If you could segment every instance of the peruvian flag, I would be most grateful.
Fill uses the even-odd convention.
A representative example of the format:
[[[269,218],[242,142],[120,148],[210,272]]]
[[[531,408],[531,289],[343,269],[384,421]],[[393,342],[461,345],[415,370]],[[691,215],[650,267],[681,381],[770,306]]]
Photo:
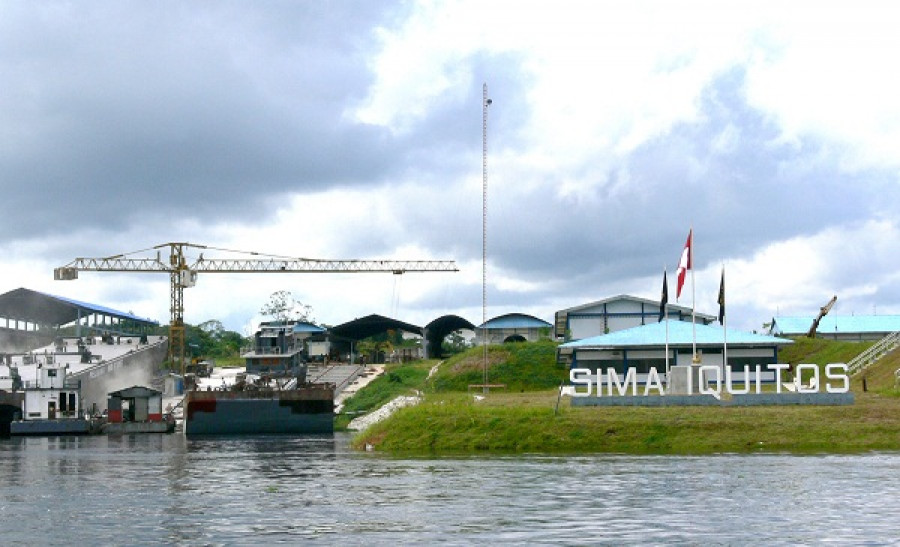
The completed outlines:
[[[685,281],[687,269],[688,270],[692,269],[692,228],[690,231],[677,268],[677,284],[676,299],[680,298],[680,296]]]

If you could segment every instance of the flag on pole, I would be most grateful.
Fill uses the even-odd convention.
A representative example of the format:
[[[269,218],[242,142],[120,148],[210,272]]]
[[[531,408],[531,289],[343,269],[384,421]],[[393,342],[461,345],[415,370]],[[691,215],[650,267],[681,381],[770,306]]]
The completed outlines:
[[[667,275],[664,268],[664,274],[661,295],[660,310],[659,317],[659,321],[662,321],[665,315],[667,303],[668,303]]]
[[[677,284],[676,299],[680,298],[680,296],[686,277],[686,271],[692,269],[692,229],[691,229],[681,256],[677,270]]]
[[[718,299],[719,309],[718,320],[720,324],[724,325],[725,312],[725,298],[724,275],[724,266],[722,270],[720,286],[719,290]]]

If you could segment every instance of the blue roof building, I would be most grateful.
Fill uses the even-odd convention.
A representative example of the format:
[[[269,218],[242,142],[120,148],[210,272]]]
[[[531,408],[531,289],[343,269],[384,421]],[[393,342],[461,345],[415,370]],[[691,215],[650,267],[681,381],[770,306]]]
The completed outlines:
[[[536,341],[543,338],[549,338],[552,324],[530,315],[519,313],[511,313],[496,317],[487,321],[475,329],[477,343],[481,343],[485,334],[489,344],[499,344],[507,342],[526,341]]]
[[[717,325],[694,324],[685,321],[669,320],[644,325],[562,344],[558,347],[558,359],[572,368],[586,368],[601,376],[609,367],[624,375],[630,367],[636,369],[638,381],[644,382],[651,367],[664,379],[667,368],[676,365],[690,365],[693,360],[693,350],[695,341],[700,364],[724,368],[724,359],[727,352],[727,363],[739,381],[743,379],[744,367],[749,366],[752,372],[757,364],[763,368],[763,381],[774,381],[774,373],[766,371],[766,366],[778,362],[778,348],[794,342],[787,339],[723,328]],[[668,359],[665,351],[668,341]]]
[[[821,319],[816,332],[816,336],[830,339],[854,341],[877,340],[895,332],[900,332],[900,315],[855,315],[851,316],[827,315]],[[770,327],[770,334],[780,336],[806,336],[815,318],[812,316],[802,317],[774,317]]]
[[[0,346],[7,352],[24,352],[48,343],[64,329],[71,327],[76,337],[92,333],[124,335],[145,335],[154,331],[159,326],[156,321],[103,306],[23,288],[19,288],[0,295]]]
[[[293,330],[294,336],[303,335],[309,336],[315,334],[321,334],[326,332],[326,328],[307,322],[301,322],[294,323]]]

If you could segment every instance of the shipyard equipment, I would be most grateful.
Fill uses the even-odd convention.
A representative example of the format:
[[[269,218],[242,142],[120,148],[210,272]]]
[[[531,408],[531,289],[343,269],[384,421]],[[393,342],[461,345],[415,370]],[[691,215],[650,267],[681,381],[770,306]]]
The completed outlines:
[[[170,274],[170,306],[171,318],[169,328],[169,361],[179,361],[183,373],[185,364],[185,339],[183,290],[196,285],[198,273],[383,273],[402,274],[408,272],[443,272],[458,271],[453,260],[396,260],[312,259],[270,255],[257,252],[239,251],[181,242],[171,242],[158,245],[151,248],[102,258],[78,258],[67,264],[54,270],[54,279],[59,280],[77,280],[79,271],[166,273]],[[245,258],[209,258],[200,252],[198,258],[189,260],[185,254],[188,249],[228,253]],[[154,252],[156,256],[140,257],[136,255]]]
[[[831,299],[826,305],[820,308],[820,312],[814,320],[812,324],[810,329],[807,334],[807,337],[811,338],[815,338],[819,323],[831,309],[837,300],[837,296],[835,294]]]

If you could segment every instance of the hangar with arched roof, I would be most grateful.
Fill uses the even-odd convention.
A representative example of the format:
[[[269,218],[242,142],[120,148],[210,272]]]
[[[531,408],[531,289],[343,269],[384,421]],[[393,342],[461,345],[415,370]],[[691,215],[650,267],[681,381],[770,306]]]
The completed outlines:
[[[475,329],[477,343],[481,343],[486,339],[489,344],[499,344],[518,341],[534,341],[549,338],[552,325],[548,322],[524,313],[510,313],[498,316],[487,321]]]
[[[425,358],[439,358],[443,356],[442,347],[442,342],[447,335],[458,330],[475,330],[475,325],[463,318],[455,315],[444,315],[430,322],[425,328],[425,341],[426,345]]]

